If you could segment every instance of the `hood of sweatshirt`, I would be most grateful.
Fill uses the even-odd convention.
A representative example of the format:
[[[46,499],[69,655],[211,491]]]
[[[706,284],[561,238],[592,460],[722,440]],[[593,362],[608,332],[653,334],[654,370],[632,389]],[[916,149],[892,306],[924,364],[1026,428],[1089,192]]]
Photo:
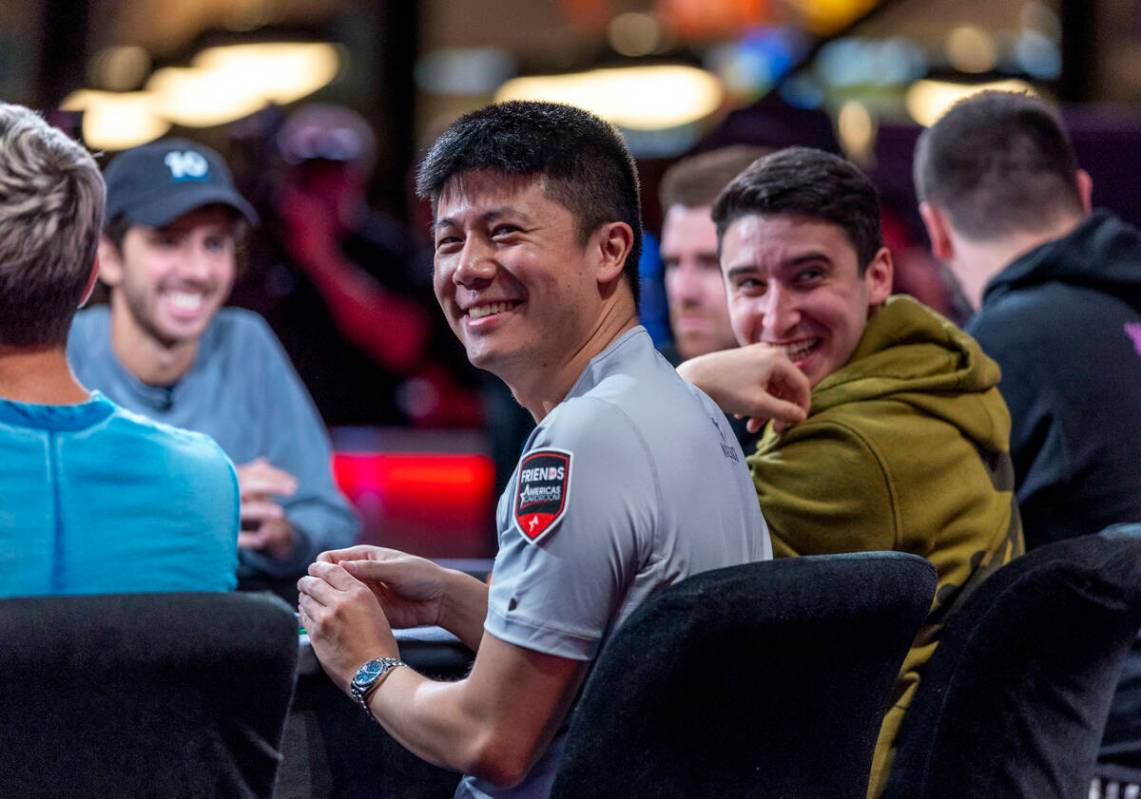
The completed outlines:
[[[1098,211],[1090,215],[1067,236],[1043,244],[1012,262],[989,282],[984,293],[984,304],[996,301],[1012,291],[1049,282],[1060,282],[1099,290],[1121,298],[1141,309],[1141,236],[1136,229],[1109,213]]]
[[[893,296],[872,316],[848,364],[823,379],[813,390],[809,418],[844,405],[875,400],[891,400],[909,404],[924,413],[948,421],[979,447],[995,453],[1009,450],[1010,419],[1004,403],[995,396],[1001,374],[998,365],[984,354],[976,341],[946,319],[908,296]]]

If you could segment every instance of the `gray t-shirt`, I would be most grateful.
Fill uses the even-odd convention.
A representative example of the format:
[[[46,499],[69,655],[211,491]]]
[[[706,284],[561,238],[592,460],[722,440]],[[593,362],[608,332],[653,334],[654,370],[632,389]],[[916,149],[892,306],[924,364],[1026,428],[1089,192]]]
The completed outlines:
[[[771,558],[771,543],[739,445],[723,414],[703,392],[684,382],[654,348],[648,334],[640,325],[621,336],[591,361],[563,401],[534,430],[498,507],[499,550],[495,563],[485,630],[497,638],[524,648],[585,662],[594,660],[613,629],[655,592],[697,572]],[[562,749],[562,730],[522,784],[505,791],[469,776],[460,784],[456,797],[547,797]]]

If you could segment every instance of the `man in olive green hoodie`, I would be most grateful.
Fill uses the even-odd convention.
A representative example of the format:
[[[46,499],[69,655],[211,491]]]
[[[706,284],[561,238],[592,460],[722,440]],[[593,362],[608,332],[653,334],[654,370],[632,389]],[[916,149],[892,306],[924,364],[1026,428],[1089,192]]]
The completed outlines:
[[[1000,371],[971,338],[912,298],[891,296],[892,260],[881,239],[877,190],[857,168],[839,158],[807,148],[790,148],[759,159],[722,191],[713,210],[733,327],[741,348],[694,359],[678,369],[733,414],[774,418],[748,461],[777,557],[884,549],[911,552],[931,560],[938,572],[938,588],[929,617],[904,662],[876,749],[869,795],[879,794],[886,780],[897,730],[948,614],[984,577],[1024,551],[1009,453],[1010,418],[997,387]],[[807,380],[774,382],[769,377],[787,357]],[[806,415],[786,403],[798,403],[809,386],[812,399]]]

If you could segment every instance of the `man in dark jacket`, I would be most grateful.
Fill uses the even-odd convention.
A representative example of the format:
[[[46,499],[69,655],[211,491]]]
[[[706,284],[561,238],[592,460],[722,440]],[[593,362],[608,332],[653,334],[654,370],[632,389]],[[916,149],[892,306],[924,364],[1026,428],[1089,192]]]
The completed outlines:
[[[1055,112],[1038,98],[988,91],[959,103],[920,138],[915,163],[917,193],[934,254],[949,264],[978,312],[967,328],[1002,369],[1001,389],[1012,417],[1011,449],[1027,547],[1097,531],[1113,523],[1141,521],[1141,460],[1135,451],[1141,438],[1141,234],[1111,214],[1091,211],[1092,180],[1077,164],[1071,144]],[[1135,652],[1116,697],[1100,759],[1130,766],[1124,772],[1100,767],[1104,776],[1141,783],[1141,652]]]

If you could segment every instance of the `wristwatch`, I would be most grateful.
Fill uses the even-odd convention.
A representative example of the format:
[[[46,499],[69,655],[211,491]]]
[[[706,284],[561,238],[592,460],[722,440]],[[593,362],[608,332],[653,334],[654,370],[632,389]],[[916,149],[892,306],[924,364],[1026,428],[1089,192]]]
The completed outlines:
[[[383,657],[367,661],[358,669],[350,684],[351,697],[375,720],[368,703],[368,697],[392,670],[406,664],[398,658]]]

